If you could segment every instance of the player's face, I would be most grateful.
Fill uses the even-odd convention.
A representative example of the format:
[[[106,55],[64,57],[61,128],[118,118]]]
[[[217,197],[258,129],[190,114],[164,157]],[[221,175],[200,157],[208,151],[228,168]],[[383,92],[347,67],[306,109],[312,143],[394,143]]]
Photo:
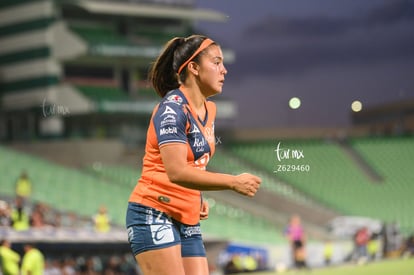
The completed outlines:
[[[199,85],[203,94],[207,97],[217,94],[222,92],[224,82],[227,71],[223,63],[223,55],[220,47],[216,45],[212,45],[205,50],[200,59],[199,76]]]

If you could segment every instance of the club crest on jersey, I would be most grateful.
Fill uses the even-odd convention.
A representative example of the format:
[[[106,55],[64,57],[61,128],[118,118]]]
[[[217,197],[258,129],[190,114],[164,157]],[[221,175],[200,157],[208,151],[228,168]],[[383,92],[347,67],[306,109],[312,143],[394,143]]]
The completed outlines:
[[[215,141],[214,127],[214,123],[213,125],[210,129],[210,127],[206,127],[205,130],[204,130],[207,141],[210,142],[210,143]]]
[[[164,111],[161,115],[162,116],[169,114],[172,114],[177,115],[177,114],[171,107],[167,106],[166,107]]]
[[[178,104],[180,104],[184,101],[183,100],[180,96],[176,95],[171,95],[167,98],[167,102],[166,103],[170,102]]]

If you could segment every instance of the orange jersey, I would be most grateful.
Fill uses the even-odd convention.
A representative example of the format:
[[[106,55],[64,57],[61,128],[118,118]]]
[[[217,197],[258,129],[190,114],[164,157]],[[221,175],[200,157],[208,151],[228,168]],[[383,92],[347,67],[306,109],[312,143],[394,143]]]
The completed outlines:
[[[204,122],[200,120],[191,107],[191,103],[186,98],[184,93],[178,89],[169,92],[154,109],[147,133],[147,138],[142,174],[130,196],[129,201],[138,203],[155,208],[163,212],[184,224],[193,225],[198,223],[200,217],[201,197],[200,191],[187,188],[171,182],[168,177],[163,163],[161,159],[160,147],[165,146],[170,143],[182,143],[187,145],[187,164],[200,169],[205,170],[209,160],[213,155],[215,148],[214,123],[216,112],[216,107],[214,103],[210,101],[206,101],[206,108],[207,110]]]

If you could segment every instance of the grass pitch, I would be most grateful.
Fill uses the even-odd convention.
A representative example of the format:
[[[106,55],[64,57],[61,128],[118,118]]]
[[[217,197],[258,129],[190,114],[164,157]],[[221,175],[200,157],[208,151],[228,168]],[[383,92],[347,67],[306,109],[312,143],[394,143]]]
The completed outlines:
[[[262,275],[273,275],[277,274],[296,275],[414,275],[414,258],[410,258],[408,259],[404,259],[386,260],[373,263],[368,263],[364,265],[347,265],[339,266],[317,269],[307,270],[303,271],[291,270],[283,272],[268,272],[246,273],[243,274]]]

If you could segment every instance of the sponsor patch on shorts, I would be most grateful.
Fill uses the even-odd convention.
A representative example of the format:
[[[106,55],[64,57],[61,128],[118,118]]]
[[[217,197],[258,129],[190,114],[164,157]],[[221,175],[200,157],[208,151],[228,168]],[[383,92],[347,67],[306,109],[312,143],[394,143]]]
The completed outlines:
[[[163,244],[167,243],[174,242],[174,235],[172,227],[172,224],[152,224],[154,225],[150,225],[151,231],[152,240],[154,244]]]

